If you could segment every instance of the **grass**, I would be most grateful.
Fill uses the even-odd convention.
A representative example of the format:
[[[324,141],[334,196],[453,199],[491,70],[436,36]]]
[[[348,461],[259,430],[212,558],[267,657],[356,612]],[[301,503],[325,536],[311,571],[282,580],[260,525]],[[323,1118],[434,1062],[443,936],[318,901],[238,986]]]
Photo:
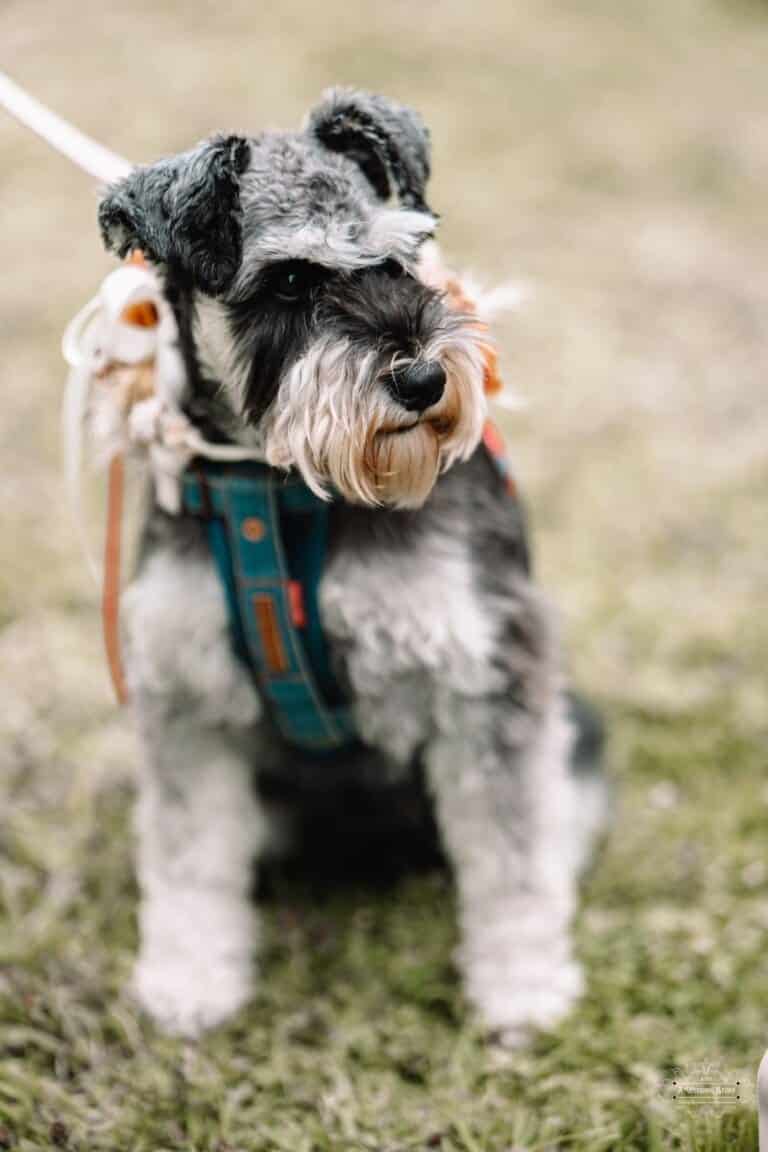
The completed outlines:
[[[380,88],[422,107],[436,141],[434,202],[443,214],[446,248],[463,264],[497,277],[511,271],[534,283],[531,305],[500,333],[509,376],[531,403],[506,429],[533,512],[538,570],[562,609],[574,679],[598,701],[608,721],[618,804],[608,840],[586,884],[577,942],[589,977],[586,999],[563,1025],[512,1056],[488,1046],[467,1015],[451,960],[455,933],[450,881],[441,873],[411,877],[390,892],[355,887],[319,896],[307,886],[283,883],[268,904],[259,995],[246,1014],[194,1046],[165,1039],[134,1011],[125,989],[137,940],[129,826],[134,749],[126,718],[116,714],[105,678],[94,605],[62,500],[57,441],[61,328],[110,265],[96,243],[93,194],[81,176],[9,122],[0,118],[0,210],[5,274],[0,279],[3,405],[0,421],[0,970],[0,1149],[87,1152],[427,1152],[753,1150],[756,1146],[753,1076],[768,1039],[768,889],[765,683],[768,453],[762,416],[768,367],[768,222],[763,205],[768,168],[768,30],[763,6],[698,0],[651,0],[645,5],[547,0],[372,4],[207,5],[84,0],[71,22],[47,0],[8,0],[0,12],[0,64],[98,137],[139,160],[182,146],[216,128],[296,123],[322,86],[340,80]],[[673,1100],[672,1080],[701,1084],[719,1074],[742,1098],[704,1109]]]
[[[752,1149],[757,1145],[752,1080],[765,1043],[762,1004],[768,973],[764,942],[768,919],[764,858],[766,795],[759,752],[720,716],[700,712],[679,723],[628,714],[622,718],[621,795],[616,828],[589,882],[578,943],[590,977],[586,1000],[556,1034],[539,1036],[528,1051],[510,1055],[489,1047],[468,1020],[450,959],[455,936],[450,884],[442,873],[411,878],[389,893],[351,890],[317,899],[300,887],[284,887],[269,904],[261,989],[256,1002],[234,1024],[194,1045],[164,1039],[135,1014],[123,990],[135,941],[135,893],[131,876],[126,789],[109,787],[94,800],[37,805],[8,816],[4,837],[4,927],[0,952],[5,973],[0,1004],[0,1147],[99,1150],[360,1150],[439,1149],[443,1152],[506,1152],[510,1149]],[[743,1095],[735,1106],[694,1110],[672,1100],[669,1080],[713,1078],[712,1065]],[[45,833],[63,818],[73,830],[65,859],[52,859]],[[692,722],[695,727],[696,775],[690,773]]]

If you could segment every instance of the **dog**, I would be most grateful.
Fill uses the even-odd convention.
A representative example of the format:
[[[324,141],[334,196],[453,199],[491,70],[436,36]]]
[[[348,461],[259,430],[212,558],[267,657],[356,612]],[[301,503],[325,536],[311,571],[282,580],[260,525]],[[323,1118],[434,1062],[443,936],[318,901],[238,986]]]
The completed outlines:
[[[323,632],[358,735],[356,744],[320,762],[282,737],[270,713],[270,700],[233,650],[226,598],[200,518],[149,507],[136,575],[123,601],[123,632],[127,677],[142,751],[137,812],[140,948],[133,983],[141,1005],[167,1030],[191,1036],[237,1013],[252,994],[260,924],[251,896],[252,864],[267,858],[284,831],[260,781],[322,779],[324,818],[344,824],[345,808],[328,800],[330,780],[386,792],[419,773],[426,786],[457,888],[461,935],[459,962],[468,999],[488,1029],[513,1044],[566,1015],[584,987],[571,936],[580,871],[601,805],[593,773],[579,772],[553,614],[531,579],[523,515],[481,441],[487,413],[483,384],[486,338],[480,323],[419,274],[419,261],[438,223],[425,198],[430,171],[429,133],[417,113],[378,95],[335,88],[311,111],[301,132],[216,136],[185,153],[136,169],[105,192],[98,213],[105,245],[121,257],[140,249],[158,270],[175,314],[187,380],[184,411],[212,441],[261,449],[274,476],[296,476],[328,511],[329,537],[317,596]]]

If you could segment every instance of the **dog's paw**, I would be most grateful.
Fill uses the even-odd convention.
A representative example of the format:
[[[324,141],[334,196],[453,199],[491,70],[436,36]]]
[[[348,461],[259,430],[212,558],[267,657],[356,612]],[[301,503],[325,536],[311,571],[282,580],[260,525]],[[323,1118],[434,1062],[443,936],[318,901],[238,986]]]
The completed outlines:
[[[466,976],[466,994],[490,1034],[506,1047],[515,1048],[526,1044],[535,1030],[553,1028],[567,1015],[584,991],[584,980],[581,966],[573,960],[563,961],[556,965],[548,964],[540,958],[536,967],[521,965],[519,959],[511,964],[504,964],[487,959],[469,966]]]
[[[137,962],[134,972],[132,990],[141,1007],[162,1030],[172,1035],[193,1038],[229,1019],[248,1002],[253,990],[250,966],[239,962],[220,962],[209,966],[194,959],[172,957],[159,960],[143,956]]]

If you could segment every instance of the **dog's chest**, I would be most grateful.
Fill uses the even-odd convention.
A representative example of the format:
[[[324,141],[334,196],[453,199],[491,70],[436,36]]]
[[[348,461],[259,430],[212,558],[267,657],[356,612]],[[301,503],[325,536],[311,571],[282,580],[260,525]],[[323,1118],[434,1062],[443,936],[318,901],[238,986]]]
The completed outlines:
[[[434,531],[409,547],[393,546],[391,540],[343,539],[330,560],[320,586],[320,606],[324,626],[343,679],[349,688],[357,722],[363,737],[403,762],[432,732],[438,703],[448,695],[477,696],[488,691],[493,680],[492,655],[496,629],[490,609],[480,595],[467,543],[462,539]]]

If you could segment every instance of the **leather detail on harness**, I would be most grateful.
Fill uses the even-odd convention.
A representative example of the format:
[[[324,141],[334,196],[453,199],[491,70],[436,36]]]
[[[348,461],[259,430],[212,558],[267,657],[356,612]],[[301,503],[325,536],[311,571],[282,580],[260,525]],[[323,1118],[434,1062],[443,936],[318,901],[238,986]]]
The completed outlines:
[[[288,670],[289,666],[281,635],[277,610],[272,596],[265,594],[257,594],[252,597],[253,606],[260,633],[266,668],[270,675],[284,675]]]
[[[313,494],[296,474],[285,475],[258,463],[217,464],[202,461],[183,475],[183,510],[206,521],[209,544],[225,589],[235,649],[256,679],[276,724],[288,742],[312,752],[333,751],[356,740],[355,726],[331,667],[329,647],[321,625],[318,598],[328,541],[329,506]]]

